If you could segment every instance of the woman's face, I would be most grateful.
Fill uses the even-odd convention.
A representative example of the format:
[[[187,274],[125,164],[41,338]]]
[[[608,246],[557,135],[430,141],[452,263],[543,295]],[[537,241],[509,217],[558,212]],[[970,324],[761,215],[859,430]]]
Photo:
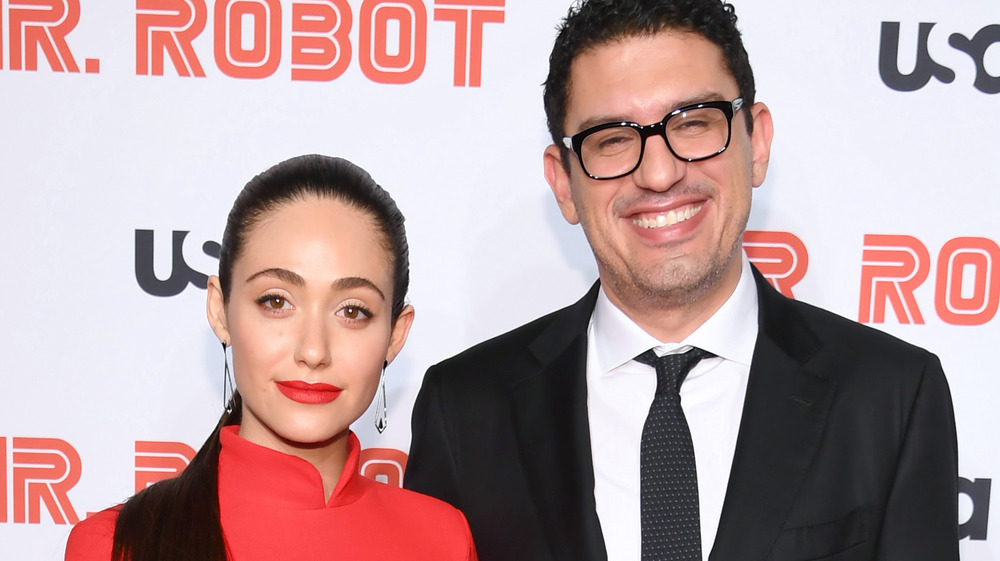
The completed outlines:
[[[209,318],[218,337],[232,345],[234,381],[243,399],[243,419],[239,435],[258,444],[285,451],[305,445],[311,448],[345,440],[349,425],[367,409],[375,393],[384,360],[391,362],[404,344],[414,311],[408,305],[393,326],[391,314],[393,275],[390,259],[370,216],[339,201],[312,196],[286,204],[267,214],[251,230],[233,266],[230,299],[224,307],[217,277],[211,279],[209,290]]]

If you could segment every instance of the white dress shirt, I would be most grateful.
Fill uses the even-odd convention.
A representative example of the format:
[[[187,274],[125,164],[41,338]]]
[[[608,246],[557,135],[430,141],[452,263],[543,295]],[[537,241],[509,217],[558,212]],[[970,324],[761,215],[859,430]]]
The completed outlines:
[[[633,358],[653,347],[658,355],[685,351],[694,346],[713,353],[716,357],[702,360],[687,376],[681,387],[682,408],[691,431],[695,453],[699,495],[703,559],[707,559],[717,531],[733,458],[757,331],[757,292],[749,262],[743,256],[741,277],[734,292],[718,311],[685,340],[678,342],[661,342],[640,328],[609,300],[602,287],[588,328],[587,378],[589,423],[594,466],[596,507],[610,561],[637,561],[641,556],[640,483],[640,445],[643,426],[655,393],[656,375],[653,367],[636,362]]]

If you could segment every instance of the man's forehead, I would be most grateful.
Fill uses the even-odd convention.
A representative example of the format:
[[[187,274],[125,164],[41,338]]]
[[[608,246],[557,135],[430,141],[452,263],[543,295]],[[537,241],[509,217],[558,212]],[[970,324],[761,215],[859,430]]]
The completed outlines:
[[[590,47],[575,57],[571,65],[567,89],[567,126],[570,120],[616,120],[632,109],[649,109],[665,113],[682,106],[705,101],[729,99],[738,95],[738,85],[727,65],[721,48],[701,35],[688,31],[671,29],[652,34],[636,35],[613,39]]]

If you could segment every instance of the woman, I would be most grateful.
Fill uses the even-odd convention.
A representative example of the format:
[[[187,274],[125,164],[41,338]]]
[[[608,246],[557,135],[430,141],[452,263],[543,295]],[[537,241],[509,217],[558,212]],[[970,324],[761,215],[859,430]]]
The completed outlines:
[[[251,180],[239,195],[228,218],[220,253],[219,276],[208,280],[208,319],[224,350],[231,345],[236,389],[217,428],[180,476],[153,485],[120,506],[102,512],[78,524],[71,533],[65,554],[68,561],[264,560],[293,559],[470,560],[476,557],[467,523],[459,511],[435,499],[369,480],[359,475],[359,441],[348,428],[369,406],[378,387],[384,393],[384,372],[402,348],[415,313],[404,301],[408,287],[408,248],[401,215],[392,199],[361,169],[345,160],[314,155],[284,161]]]

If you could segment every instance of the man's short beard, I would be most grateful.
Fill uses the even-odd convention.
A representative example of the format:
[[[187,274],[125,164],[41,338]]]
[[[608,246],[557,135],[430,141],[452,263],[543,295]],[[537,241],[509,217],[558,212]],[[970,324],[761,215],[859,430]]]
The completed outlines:
[[[721,283],[724,276],[740,253],[742,235],[719,263],[713,262],[707,273],[692,279],[682,279],[688,272],[686,268],[679,270],[671,270],[663,267],[646,275],[628,268],[629,275],[626,279],[618,278],[608,279],[612,291],[627,302],[632,301],[647,308],[668,309],[676,309],[686,307],[703,299]],[[657,282],[649,282],[654,275]]]

